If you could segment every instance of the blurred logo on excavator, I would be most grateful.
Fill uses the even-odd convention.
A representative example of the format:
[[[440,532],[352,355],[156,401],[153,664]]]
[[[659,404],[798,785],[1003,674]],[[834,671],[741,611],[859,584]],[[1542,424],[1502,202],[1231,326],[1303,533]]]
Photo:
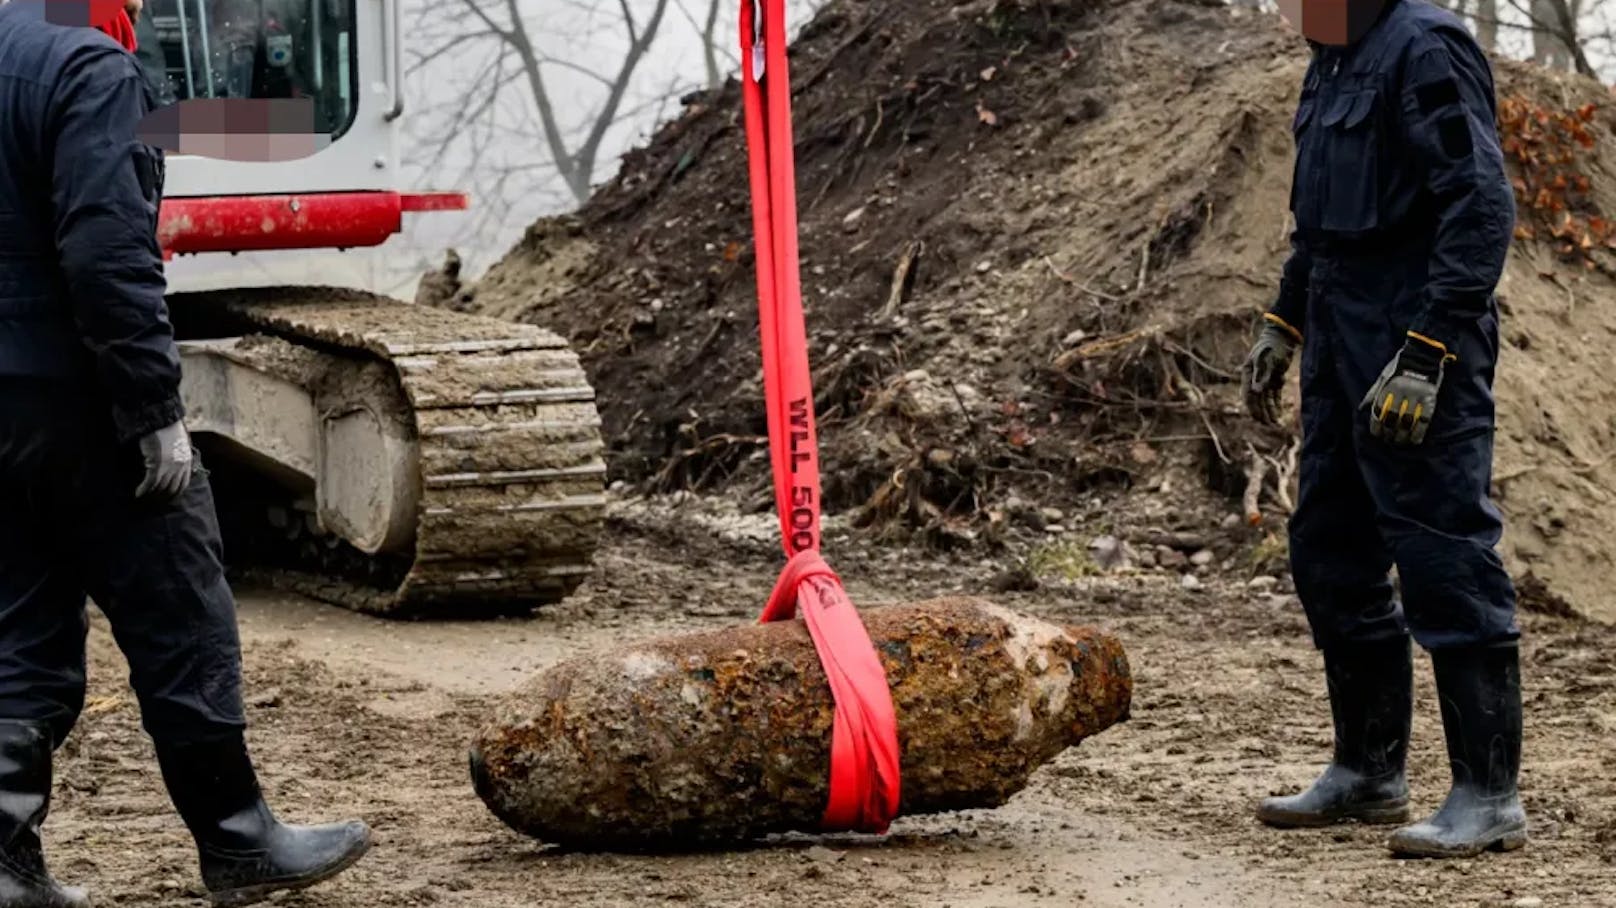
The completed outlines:
[[[1278,5],[1283,16],[1308,39],[1321,44],[1343,46],[1355,43],[1364,36],[1379,18],[1388,0],[1279,0]]]
[[[247,162],[289,161],[308,157],[331,144],[331,135],[316,127],[314,99],[304,97],[287,99],[205,98],[185,100],[156,109],[142,119],[137,137],[143,142],[171,153]]]

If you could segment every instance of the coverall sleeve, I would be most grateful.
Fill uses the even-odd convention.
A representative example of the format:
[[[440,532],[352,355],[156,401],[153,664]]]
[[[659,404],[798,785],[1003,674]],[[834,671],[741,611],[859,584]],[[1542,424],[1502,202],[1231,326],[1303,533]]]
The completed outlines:
[[[1267,312],[1266,319],[1288,330],[1297,340],[1301,339],[1306,313],[1306,305],[1312,260],[1310,252],[1299,230],[1293,230],[1290,238],[1291,252],[1284,265],[1277,299]]]
[[[1503,269],[1514,228],[1514,204],[1496,131],[1496,110],[1492,78],[1485,59],[1467,36],[1436,32],[1415,43],[1405,71],[1400,102],[1410,148],[1435,208],[1435,233],[1429,260],[1427,289],[1408,331],[1443,344],[1450,343],[1459,327],[1484,315]]]
[[[113,421],[120,441],[127,442],[180,420],[184,414],[179,395],[180,362],[164,298],[166,284],[156,230],[162,171],[161,153],[136,139],[137,127],[148,107],[144,78],[131,56],[112,48],[95,48],[75,58],[62,74],[53,94],[50,128],[55,244],[75,323],[83,341],[93,354],[100,387],[111,404]]]

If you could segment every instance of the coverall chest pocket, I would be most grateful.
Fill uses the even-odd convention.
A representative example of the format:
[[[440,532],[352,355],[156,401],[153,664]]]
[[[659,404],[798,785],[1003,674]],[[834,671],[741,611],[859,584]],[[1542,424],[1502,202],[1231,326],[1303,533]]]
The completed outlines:
[[[1320,116],[1316,139],[1320,144],[1317,160],[1323,172],[1316,175],[1317,185],[1323,189],[1319,212],[1320,228],[1330,231],[1349,232],[1369,231],[1379,226],[1379,191],[1378,168],[1381,149],[1377,112],[1380,102],[1378,88],[1367,88],[1344,91],[1330,100]]]

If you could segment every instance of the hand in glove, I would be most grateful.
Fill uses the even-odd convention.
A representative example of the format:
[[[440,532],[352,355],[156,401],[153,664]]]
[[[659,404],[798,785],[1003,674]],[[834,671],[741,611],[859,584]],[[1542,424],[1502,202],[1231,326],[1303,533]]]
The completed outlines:
[[[1434,414],[1446,361],[1457,359],[1438,341],[1410,332],[1401,350],[1387,365],[1361,402],[1360,407],[1370,409],[1370,431],[1374,437],[1386,439],[1396,445],[1417,445],[1423,442]]]
[[[1267,322],[1261,330],[1242,369],[1242,386],[1246,409],[1251,416],[1266,424],[1273,425],[1278,423],[1280,395],[1300,338],[1300,333],[1274,315],[1266,315]]]
[[[191,478],[192,464],[192,450],[189,437],[182,420],[142,437],[138,442],[144,468],[144,476],[135,493],[138,499],[153,493],[157,493],[169,498],[175,497],[185,490]]]

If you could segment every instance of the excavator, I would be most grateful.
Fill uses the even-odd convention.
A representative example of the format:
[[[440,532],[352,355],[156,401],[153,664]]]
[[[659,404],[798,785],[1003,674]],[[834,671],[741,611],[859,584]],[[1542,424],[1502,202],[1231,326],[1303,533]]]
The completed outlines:
[[[258,157],[169,152],[157,233],[168,264],[170,311],[181,350],[187,423],[211,470],[231,568],[321,600],[390,617],[450,617],[527,611],[570,595],[590,573],[605,509],[603,444],[593,388],[565,339],[546,329],[392,299],[363,289],[324,283],[335,272],[312,257],[330,250],[371,251],[400,232],[406,215],[467,208],[464,193],[405,191],[397,149],[405,96],[402,0],[148,0],[138,29],[141,65],[158,98],[182,111],[233,101],[288,103],[302,118],[302,151],[286,154],[287,137],[268,129],[258,145],[283,151]],[[250,258],[252,267],[201,267],[204,260],[228,264]],[[207,118],[187,114],[187,130]]]

